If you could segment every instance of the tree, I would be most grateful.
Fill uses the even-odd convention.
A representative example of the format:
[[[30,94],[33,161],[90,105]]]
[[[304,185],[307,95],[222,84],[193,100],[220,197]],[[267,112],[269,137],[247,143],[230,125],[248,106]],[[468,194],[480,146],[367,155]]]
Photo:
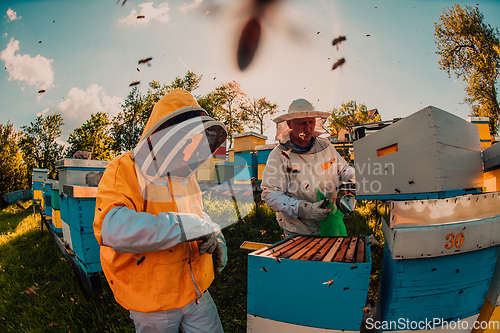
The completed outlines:
[[[341,129],[345,129],[351,134],[354,132],[350,126],[373,122],[382,121],[378,112],[370,116],[370,113],[364,103],[359,104],[358,105],[356,101],[352,100],[346,103],[344,101],[339,109],[335,108],[331,111],[331,116],[327,119],[327,123],[326,128],[330,131],[331,135],[337,135]]]
[[[265,120],[267,116],[271,116],[277,112],[278,105],[269,101],[264,97],[256,99],[257,98],[248,99],[240,105],[240,107],[248,120],[249,127],[255,129],[260,129],[260,134],[264,134],[265,124]]]
[[[92,113],[90,119],[84,124],[73,131],[70,135],[68,141],[70,145],[67,151],[67,156],[70,157],[77,151],[81,150],[90,152],[93,160],[110,160],[114,157],[111,151],[114,142],[111,136],[110,122],[107,113],[103,112]]]
[[[45,168],[49,170],[49,176],[54,179],[57,174],[55,167],[55,161],[63,157],[64,146],[57,143],[56,139],[60,137],[61,131],[60,127],[64,124],[63,120],[60,114],[47,115],[49,116],[38,115],[33,123],[32,121],[29,126],[25,125],[21,126],[22,136],[19,142],[20,149],[23,153],[23,158],[27,165],[28,172],[31,173],[33,168]]]
[[[134,87],[126,99],[119,114],[113,118],[112,123],[111,135],[113,142],[112,150],[117,155],[123,152],[133,149],[137,144],[140,138],[149,116],[145,114],[147,113],[144,99],[141,95],[137,87]]]
[[[13,129],[13,125],[8,121],[6,125],[0,124],[0,195],[22,189],[30,187],[30,184],[26,166],[22,158],[22,153],[19,148],[18,145],[20,134]]]
[[[500,64],[500,55],[498,49],[500,42],[497,36],[498,30],[483,22],[484,17],[477,7],[466,6],[462,8],[458,3],[451,8],[447,7],[439,17],[441,24],[435,22],[435,34],[438,51],[437,52],[440,56],[439,64],[441,70],[446,70],[449,76],[452,71],[456,74],[457,78],[461,77],[467,85],[465,89],[466,95],[464,101],[471,106],[471,115],[490,116],[490,132],[496,135],[498,115],[500,111],[495,84],[499,76]]]
[[[229,144],[229,149],[232,145],[233,133],[240,133],[244,130],[243,126],[246,122],[247,116],[241,108],[236,107],[246,95],[241,88],[240,84],[234,81],[224,83],[217,87],[213,93],[213,97],[214,107],[213,112],[216,116],[215,119],[221,121],[226,125],[228,134]]]

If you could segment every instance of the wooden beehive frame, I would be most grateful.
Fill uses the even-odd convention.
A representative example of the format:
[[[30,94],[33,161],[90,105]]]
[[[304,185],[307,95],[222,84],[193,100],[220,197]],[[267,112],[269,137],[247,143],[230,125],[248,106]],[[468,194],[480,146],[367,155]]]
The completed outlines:
[[[334,262],[357,263],[364,263],[366,258],[365,249],[365,237],[329,237],[307,236],[294,236],[285,240],[270,247],[265,248],[255,252],[255,255],[267,257],[274,257],[278,259],[288,259],[312,261]]]

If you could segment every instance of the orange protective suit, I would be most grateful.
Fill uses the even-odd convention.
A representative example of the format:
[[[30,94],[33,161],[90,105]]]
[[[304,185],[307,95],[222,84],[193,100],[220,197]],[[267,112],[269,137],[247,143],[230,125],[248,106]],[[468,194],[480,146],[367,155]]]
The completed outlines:
[[[101,247],[100,253],[103,270],[118,303],[128,310],[143,312],[155,312],[180,308],[201,297],[215,277],[211,254],[199,254],[198,241],[189,241],[183,242],[179,240],[179,226],[175,222],[175,216],[185,213],[194,215],[203,220],[201,193],[195,177],[169,179],[169,186],[157,186],[153,183],[148,184],[148,191],[163,200],[148,201],[141,193],[138,171],[134,161],[132,152],[127,152],[114,159],[107,168],[99,184],[96,205],[94,224],[95,235]],[[187,106],[200,107],[192,95],[182,90],[174,90],[161,99],[155,106],[143,133],[141,140],[145,139],[159,123],[165,121],[172,112]],[[113,223],[118,236],[104,236],[105,232],[103,226],[105,219],[117,218],[117,212],[124,213],[127,218]],[[141,243],[135,247],[127,244],[131,238]],[[107,242],[117,244],[115,248],[108,246]],[[128,235],[120,240],[121,235]],[[119,244],[125,244],[123,248]]]

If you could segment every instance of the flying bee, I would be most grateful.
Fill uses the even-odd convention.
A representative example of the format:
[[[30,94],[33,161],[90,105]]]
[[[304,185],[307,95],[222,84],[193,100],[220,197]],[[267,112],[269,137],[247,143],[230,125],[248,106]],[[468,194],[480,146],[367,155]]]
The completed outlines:
[[[338,44],[339,44],[344,41],[346,41],[346,37],[344,36],[340,36],[336,38],[332,41],[332,45],[335,46],[337,45],[337,49],[338,47],[337,43]]]
[[[135,18],[139,19],[143,19],[146,17],[143,15],[139,15]]]
[[[135,81],[131,83],[130,82],[129,87],[131,87],[136,86],[140,84],[140,81]]]
[[[137,262],[137,265],[139,265],[145,260],[145,256],[142,256],[142,258],[141,256]]]
[[[140,59],[138,62],[139,65],[144,64],[148,64],[148,66],[151,66],[151,64],[149,63],[152,59],[152,57],[147,57],[149,58]]]
[[[40,94],[42,94],[46,92],[46,90],[44,89],[42,89],[37,92]]]
[[[237,52],[237,60],[238,66],[241,71],[245,70],[249,66],[253,59],[259,46],[262,32],[262,20],[272,12],[276,8],[276,4],[281,0],[251,0],[249,12],[251,13],[249,18],[244,25],[239,38]]]
[[[341,58],[341,59],[334,63],[333,68],[332,66],[332,70],[334,70],[339,67],[343,65],[343,63],[344,65],[346,61],[345,58]]]

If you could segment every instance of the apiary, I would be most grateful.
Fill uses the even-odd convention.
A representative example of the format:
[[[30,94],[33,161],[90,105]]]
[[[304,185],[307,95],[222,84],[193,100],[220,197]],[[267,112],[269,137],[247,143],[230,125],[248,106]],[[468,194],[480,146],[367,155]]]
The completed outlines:
[[[248,272],[247,305],[248,331],[287,332],[293,330],[304,332],[326,329],[353,331],[360,330],[369,285],[371,265],[371,256],[367,237],[330,237],[308,236],[292,236],[282,241],[248,254]]]
[[[63,185],[63,196],[67,202],[67,220],[63,220],[67,223],[71,240],[71,247],[75,254],[78,263],[87,274],[98,272],[102,271],[100,260],[100,250],[99,245],[94,235],[93,224],[97,191],[97,187],[93,187],[74,185]],[[63,236],[66,237],[63,226]],[[62,208],[63,202],[60,203]]]
[[[354,142],[357,189],[357,199],[398,200],[427,199],[453,197],[467,193],[479,193],[483,185],[483,173],[479,132],[477,126],[452,114],[433,106],[429,106],[380,130]]]

